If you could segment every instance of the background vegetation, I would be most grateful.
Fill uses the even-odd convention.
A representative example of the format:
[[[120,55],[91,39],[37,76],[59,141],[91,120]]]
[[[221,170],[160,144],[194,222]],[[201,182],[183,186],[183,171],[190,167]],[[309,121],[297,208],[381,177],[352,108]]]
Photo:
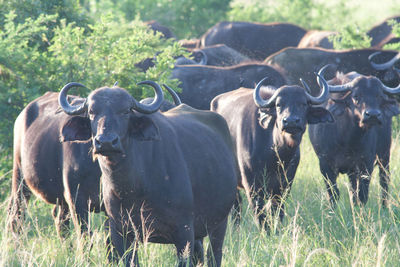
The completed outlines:
[[[136,87],[138,80],[151,79],[176,87],[177,82],[169,79],[175,56],[184,53],[176,42],[163,39],[146,28],[142,22],[155,19],[172,30],[179,39],[199,38],[209,27],[222,20],[235,20],[265,22],[292,22],[305,28],[337,31],[341,33],[335,40],[335,48],[350,48],[369,47],[369,40],[365,33],[370,27],[388,17],[400,13],[400,8],[396,0],[385,1],[385,5],[376,1],[347,1],[341,0],[329,3],[321,0],[147,0],[51,0],[47,1],[15,0],[0,0],[0,115],[0,246],[0,266],[102,266],[108,264],[105,255],[105,233],[102,228],[103,215],[92,215],[93,237],[78,241],[73,230],[70,237],[62,241],[58,239],[50,214],[50,206],[34,198],[29,205],[27,219],[23,234],[16,236],[6,231],[6,209],[10,186],[12,155],[12,126],[15,118],[25,105],[47,91],[58,91],[66,82],[75,81],[83,83],[90,89],[112,84],[116,81],[138,98],[144,97],[152,91]],[[399,208],[400,198],[398,194],[399,174],[398,134],[395,128],[392,163],[393,182],[391,188],[392,204],[390,209],[384,211],[379,204],[379,184],[375,176],[371,188],[371,199],[365,208],[351,206],[346,179],[339,179],[342,195],[336,210],[331,210],[327,204],[324,187],[317,166],[317,162],[306,136],[302,145],[302,158],[294,186],[287,203],[287,217],[276,233],[269,236],[257,229],[250,211],[246,209],[246,214],[239,231],[230,224],[225,243],[224,266],[231,266],[317,266],[383,266],[398,265],[399,245]],[[170,266],[174,264],[175,258],[172,246],[152,245],[145,244],[140,250],[143,266]],[[153,58],[157,53],[155,66],[144,72],[137,68],[136,64],[147,58]],[[396,24],[392,32],[400,38],[400,26]],[[394,44],[387,48],[400,49],[400,44]],[[85,96],[89,91],[78,91]]]

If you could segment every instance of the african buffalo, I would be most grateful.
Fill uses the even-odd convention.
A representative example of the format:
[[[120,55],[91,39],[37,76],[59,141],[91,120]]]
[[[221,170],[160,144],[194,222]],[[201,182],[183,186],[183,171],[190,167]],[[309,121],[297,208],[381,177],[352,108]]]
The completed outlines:
[[[371,66],[368,58],[372,54],[381,50],[381,54],[374,59],[379,62],[383,60],[387,60],[392,58],[398,53],[397,51],[370,49],[366,49],[344,50],[340,51],[317,48],[286,48],[276,53],[265,59],[265,63],[269,64],[275,67],[281,68],[288,80],[288,84],[296,84],[301,77],[313,88],[317,86],[312,73],[318,71],[327,64],[336,64],[339,71],[346,73],[352,71],[356,71],[361,74],[366,75],[373,75],[380,79],[385,85],[393,87],[397,85],[400,81],[400,77],[393,69],[381,70],[377,70]],[[333,78],[335,74],[333,72],[327,75],[327,79]],[[313,94],[318,93],[313,91]]]
[[[374,53],[369,56],[369,60],[371,65],[374,69],[378,71],[387,70],[394,68],[399,75],[400,69],[395,67],[396,62],[400,62],[400,53],[399,53],[389,60],[387,61],[378,63],[374,61],[376,57],[380,55],[383,52],[379,51]]]
[[[371,37],[371,47],[376,47],[386,38],[391,34],[392,30],[392,26],[388,25],[388,21],[393,20],[395,20],[397,23],[400,22],[400,16],[394,16],[388,18],[376,25],[371,28],[367,33],[368,36]]]
[[[181,101],[179,97],[175,91],[171,88],[168,86],[164,84],[164,88],[170,93],[174,102],[175,103],[172,103],[169,101],[165,99],[164,99],[159,109],[162,113],[163,112],[167,111],[181,104]],[[140,102],[140,103],[145,104],[150,104],[153,102],[154,98],[150,97],[143,99]]]
[[[234,202],[238,180],[237,175],[237,166],[234,149],[225,120],[214,112],[196,110],[183,104],[164,113],[157,112],[164,98],[160,86],[153,82],[147,81],[139,83],[151,85],[157,91],[154,101],[148,105],[142,104],[129,95],[124,89],[102,87],[92,92],[83,104],[76,106],[70,105],[66,97],[69,89],[75,86],[84,86],[77,83],[71,83],[65,86],[60,93],[59,102],[65,112],[72,115],[88,112],[88,116],[74,116],[64,126],[62,134],[65,141],[91,141],[93,155],[98,160],[102,173],[102,189],[105,207],[110,219],[111,241],[119,256],[123,256],[129,247],[140,240],[159,243],[171,243],[175,245],[179,259],[179,266],[186,266],[185,256],[202,261],[202,239],[208,234],[211,244],[208,254],[209,266],[213,264],[211,254],[215,256],[215,266],[221,266],[222,249],[228,214]],[[133,254],[134,264],[138,265],[137,246],[132,246],[134,252],[128,252],[125,261],[129,263]]]
[[[206,65],[207,61],[207,55],[201,51],[197,51],[194,55],[194,59],[188,58],[184,56],[177,56],[175,59],[175,65]],[[152,57],[154,58],[148,58],[140,62],[135,64],[135,68],[136,67],[140,69],[144,72],[155,65],[156,60],[156,56]]]
[[[264,199],[271,200],[273,216],[279,211],[279,216],[282,221],[284,215],[282,199],[291,187],[300,158],[299,146],[307,124],[312,124],[332,121],[332,116],[328,111],[322,108],[312,106],[320,104],[328,98],[327,84],[323,84],[321,94],[317,97],[310,96],[301,86],[283,86],[277,89],[273,87],[261,87],[264,79],[257,84],[255,90],[242,88],[216,96],[211,103],[211,110],[220,113],[227,121],[233,141],[236,145],[237,154],[241,177],[241,183],[244,188],[249,201],[255,210],[259,223],[268,229],[264,207]],[[309,87],[304,83],[305,88]]]
[[[77,215],[77,220],[72,216],[76,228],[82,227],[82,232],[87,229],[88,212],[92,210],[100,212],[99,188],[101,172],[97,162],[94,162],[90,154],[91,143],[86,142],[74,143],[68,142],[60,144],[60,133],[63,123],[70,118],[58,108],[58,93],[49,92],[30,103],[19,115],[14,126],[14,158],[10,210],[12,229],[17,230],[21,227],[20,217],[23,212],[23,202],[27,202],[33,192],[46,202],[59,205],[54,207],[53,214],[57,231],[60,235],[64,235],[69,225],[69,215]],[[166,90],[172,95],[174,103],[164,100],[161,106],[160,111],[166,111],[180,104],[180,99],[172,89],[165,85]],[[73,101],[82,103],[83,99],[72,96]],[[150,98],[141,100],[150,103]]]
[[[202,52],[206,55],[207,59],[205,63],[206,65],[219,66],[231,66],[251,61],[248,57],[245,56],[233,49],[223,44],[219,44],[193,50],[193,53],[197,53]]]
[[[192,39],[186,40],[188,39],[178,40],[179,45],[189,50],[192,50],[200,47],[200,39]]]
[[[91,142],[67,143],[60,142],[60,132],[64,124],[71,118],[59,109],[58,100],[58,93],[49,92],[28,104],[22,111],[17,118],[14,125],[14,153],[11,200],[9,210],[13,229],[18,230],[21,226],[20,220],[24,210],[24,203],[29,200],[32,193],[49,204],[56,204],[52,213],[59,235],[64,235],[69,225],[69,215],[71,213],[76,230],[81,226],[83,231],[87,228],[88,212],[93,211],[100,212],[100,180],[101,172],[97,162],[94,162],[89,152],[91,147]],[[83,99],[72,96],[73,102],[82,103]]]
[[[285,23],[273,23],[267,24],[244,22],[228,22],[224,21],[218,23],[212,27],[202,36],[201,43],[201,47],[205,47],[217,44],[224,44],[234,49],[240,53],[254,60],[262,61],[268,56],[286,47],[293,46],[297,46],[299,42],[306,32],[306,30],[293,24]]]
[[[391,125],[392,117],[400,114],[398,103],[390,96],[400,93],[400,85],[396,88],[387,88],[378,78],[371,76],[365,76],[355,72],[345,74],[338,74],[333,80],[329,81],[329,90],[332,94],[330,100],[323,105],[334,115],[335,122],[331,124],[310,125],[309,130],[310,140],[319,159],[320,170],[325,180],[331,203],[334,204],[339,196],[336,180],[339,173],[346,173],[350,180],[354,203],[366,203],[368,199],[368,190],[371,176],[375,163],[380,167],[380,182],[382,189],[382,199],[384,206],[387,206],[388,184],[390,180],[389,171],[389,166],[391,139]],[[322,77],[327,67],[320,70]]]
[[[168,39],[173,38],[171,39],[176,39],[176,35],[167,27],[160,24],[155,20],[151,20],[151,21],[144,22],[147,26],[155,32],[159,32],[161,33],[163,38]]]
[[[329,49],[333,49],[333,43],[329,38],[330,36],[334,36],[338,34],[337,32],[327,31],[311,30],[306,33],[300,41],[297,47],[302,48],[308,48],[317,47]]]
[[[231,48],[223,44],[219,44],[199,49],[193,49],[191,53],[194,59],[189,59],[185,57],[179,57],[176,61],[175,65],[184,65],[197,64],[201,65],[222,66],[231,66],[251,61],[249,58],[243,55]]]
[[[274,86],[278,87],[286,84],[285,78],[274,68],[265,64],[250,63],[248,64],[242,64],[229,67],[203,66],[196,65],[176,66],[172,72],[172,78],[176,78],[181,82],[180,86],[182,91],[179,95],[183,103],[185,103],[195,108],[202,109],[209,109],[210,103],[213,98],[219,94],[237,89],[241,87],[246,87],[250,88],[254,87],[256,83],[264,77],[267,76],[272,78]]]

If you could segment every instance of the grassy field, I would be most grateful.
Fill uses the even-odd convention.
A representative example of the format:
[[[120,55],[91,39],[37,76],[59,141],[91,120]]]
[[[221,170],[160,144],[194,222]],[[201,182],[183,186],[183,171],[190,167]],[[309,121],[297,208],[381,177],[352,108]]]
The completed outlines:
[[[347,177],[342,176],[338,178],[341,197],[335,210],[329,207],[325,192],[325,187],[319,171],[318,162],[307,135],[303,138],[302,149],[302,158],[291,193],[287,200],[286,207],[287,214],[282,224],[277,224],[275,233],[269,235],[257,228],[252,212],[244,202],[244,217],[239,229],[229,223],[224,246],[223,266],[398,266],[400,250],[400,229],[399,162],[399,137],[394,135],[392,149],[392,183],[390,188],[391,204],[389,209],[382,209],[380,202],[380,191],[377,170],[375,170],[371,184],[369,201],[365,207],[351,206]],[[51,206],[44,203],[33,197],[28,207],[23,231],[19,236],[6,231],[7,213],[7,201],[1,203],[0,210],[0,266],[106,266],[111,264],[107,261],[105,245],[106,234],[102,225],[104,215],[92,215],[90,227],[94,235],[80,240],[72,230],[69,238],[62,241],[57,236],[51,216]],[[172,245],[141,244],[139,255],[142,266],[172,266],[176,263],[175,250]]]

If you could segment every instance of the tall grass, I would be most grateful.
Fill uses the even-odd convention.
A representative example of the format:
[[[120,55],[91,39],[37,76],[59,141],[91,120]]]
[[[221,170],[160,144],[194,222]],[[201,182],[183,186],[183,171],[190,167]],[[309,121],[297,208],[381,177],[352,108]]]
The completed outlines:
[[[400,250],[400,211],[399,178],[400,170],[399,135],[393,138],[391,165],[392,179],[390,190],[390,209],[383,209],[381,205],[378,171],[374,172],[370,188],[369,201],[365,207],[353,206],[351,202],[347,177],[340,176],[338,180],[341,196],[335,209],[330,208],[326,195],[325,187],[318,166],[318,161],[312,149],[308,136],[304,136],[301,148],[302,157],[291,192],[286,201],[286,216],[282,224],[277,221],[277,231],[271,234],[259,230],[252,212],[245,201],[243,210],[244,215],[239,229],[229,222],[224,245],[223,266],[398,266]],[[33,197],[28,206],[23,231],[17,235],[6,231],[7,215],[7,202],[0,204],[0,266],[109,266],[122,266],[122,264],[108,263],[105,246],[106,234],[103,226],[104,214],[92,214],[90,220],[92,236],[79,239],[72,228],[70,236],[63,240],[58,238],[51,216],[51,207]],[[172,245],[147,244],[140,244],[139,257],[142,266],[172,266],[176,264],[175,249]],[[206,239],[205,248],[209,245]]]

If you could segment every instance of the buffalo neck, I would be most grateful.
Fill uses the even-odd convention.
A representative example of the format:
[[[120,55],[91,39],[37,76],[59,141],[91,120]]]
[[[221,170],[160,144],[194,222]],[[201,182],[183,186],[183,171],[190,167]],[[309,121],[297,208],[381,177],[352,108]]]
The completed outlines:
[[[337,133],[337,136],[340,137],[338,144],[339,145],[350,148],[352,150],[358,150],[358,148],[363,149],[365,148],[365,142],[369,142],[368,140],[373,137],[376,131],[376,127],[380,126],[376,125],[365,128],[360,127],[359,122],[359,118],[358,120],[351,110],[348,110],[346,113],[339,117],[335,117],[335,121]]]
[[[130,139],[123,145],[125,149],[125,154],[118,154],[111,157],[105,157],[103,156],[99,157],[99,162],[102,172],[102,179],[106,179],[107,183],[111,183],[114,188],[121,192],[125,191],[130,193],[135,192],[139,193],[143,190],[144,178],[147,171],[146,162],[152,162],[152,142],[141,142]]]
[[[302,138],[303,132],[298,133],[294,135],[285,132],[280,130],[277,125],[276,123],[275,126],[273,130],[273,145],[277,150],[280,156],[285,156],[285,158],[291,158],[298,149],[299,146]]]

